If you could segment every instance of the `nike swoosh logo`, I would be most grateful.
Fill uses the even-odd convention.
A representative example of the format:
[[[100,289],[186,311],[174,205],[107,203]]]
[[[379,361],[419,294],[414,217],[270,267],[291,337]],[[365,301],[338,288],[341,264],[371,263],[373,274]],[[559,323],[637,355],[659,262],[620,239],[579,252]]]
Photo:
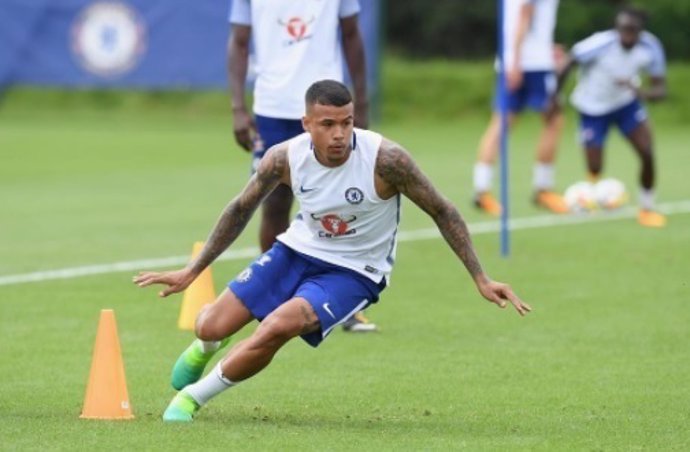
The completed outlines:
[[[310,192],[316,190],[316,188],[304,188],[302,184],[299,189],[301,193],[305,193]]]
[[[331,311],[329,307],[329,303],[324,303],[323,305],[323,309],[333,318],[335,319],[336,318],[332,311]]]

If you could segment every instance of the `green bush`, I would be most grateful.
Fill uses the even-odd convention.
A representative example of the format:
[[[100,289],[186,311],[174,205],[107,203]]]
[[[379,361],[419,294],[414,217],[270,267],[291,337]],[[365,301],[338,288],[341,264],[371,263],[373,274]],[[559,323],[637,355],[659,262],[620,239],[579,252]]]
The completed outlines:
[[[399,54],[417,57],[485,58],[492,55],[496,48],[496,0],[411,0],[399,1],[387,0],[386,5],[386,39],[391,50]],[[670,59],[690,59],[690,0],[656,0],[636,3],[650,13],[649,30],[656,34],[664,44]],[[557,32],[557,41],[570,45],[596,31],[611,28],[615,12],[627,2],[619,0],[561,0]]]
[[[492,61],[488,60],[479,62],[463,62],[448,60],[412,61],[392,57],[386,59],[382,67],[382,104],[381,111],[382,119],[386,121],[394,121],[402,119],[415,119],[441,121],[452,120],[479,113],[489,115],[495,80]],[[672,63],[669,68],[668,80],[669,92],[668,98],[658,104],[649,106],[654,119],[673,122],[687,123],[690,119],[690,66],[678,63]],[[574,73],[570,81],[571,87],[576,78]]]
[[[438,59],[421,61],[389,56],[384,59],[382,66],[380,117],[383,121],[394,122],[402,120],[429,121],[455,121],[465,116],[489,115],[494,86],[494,73],[492,60],[470,62]],[[227,93],[222,91],[200,92],[74,91],[17,87],[7,92],[3,102],[0,106],[0,112],[35,116],[40,113],[53,114],[57,111],[83,115],[137,112],[144,111],[164,117],[172,115],[192,118],[213,116],[230,117]],[[669,97],[662,104],[650,106],[654,120],[688,123],[690,119],[690,65],[673,62],[668,69]]]

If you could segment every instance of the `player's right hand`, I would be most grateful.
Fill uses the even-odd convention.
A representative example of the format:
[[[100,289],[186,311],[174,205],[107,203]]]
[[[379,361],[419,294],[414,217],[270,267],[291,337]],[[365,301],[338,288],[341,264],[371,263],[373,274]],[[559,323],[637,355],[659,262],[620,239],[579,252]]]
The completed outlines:
[[[180,292],[186,289],[192,283],[196,276],[189,269],[185,268],[177,271],[159,272],[140,272],[137,276],[133,277],[133,283],[142,288],[154,284],[161,284],[169,286],[158,293],[160,297],[166,297],[171,294]]]
[[[499,308],[505,308],[508,302],[510,302],[518,313],[523,316],[531,311],[531,307],[520,299],[513,291],[511,287],[507,284],[489,280],[478,284],[478,288],[481,294],[489,301],[496,304]]]
[[[240,108],[233,111],[234,114],[233,123],[234,134],[236,142],[246,151],[251,151],[253,147],[253,134],[255,133],[256,127],[252,117],[245,109]]]
[[[518,90],[522,86],[524,79],[524,75],[522,70],[518,68],[513,68],[506,73],[506,85],[509,92],[514,92]]]

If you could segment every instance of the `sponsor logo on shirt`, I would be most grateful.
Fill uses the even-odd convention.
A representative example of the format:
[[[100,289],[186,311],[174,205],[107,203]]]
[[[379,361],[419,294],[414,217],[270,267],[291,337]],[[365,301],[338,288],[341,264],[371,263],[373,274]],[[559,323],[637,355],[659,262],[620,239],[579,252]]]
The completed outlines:
[[[283,26],[290,39],[285,41],[285,45],[289,46],[303,41],[309,39],[313,36],[310,30],[311,24],[315,21],[315,17],[313,16],[306,20],[300,17],[293,17],[285,21],[281,19],[278,19],[278,23],[282,28]]]
[[[324,230],[318,232],[319,237],[326,238],[355,234],[357,232],[356,228],[349,228],[349,224],[358,218],[354,215],[349,215],[345,218],[335,214],[329,214],[319,217],[314,214],[311,214],[312,219],[319,221]]]

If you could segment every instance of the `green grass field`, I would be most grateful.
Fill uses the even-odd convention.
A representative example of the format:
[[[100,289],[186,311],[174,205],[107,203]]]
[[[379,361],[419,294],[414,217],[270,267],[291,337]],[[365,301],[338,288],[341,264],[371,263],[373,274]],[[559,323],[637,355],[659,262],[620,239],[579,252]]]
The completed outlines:
[[[525,319],[480,300],[464,270],[439,238],[401,242],[393,284],[368,314],[381,326],[381,333],[367,336],[336,332],[316,351],[297,340],[287,346],[265,373],[225,393],[204,409],[193,425],[164,425],[159,416],[173,394],[168,382],[171,365],[193,336],[176,328],[181,297],[164,300],[131,284],[132,271],[77,278],[0,286],[0,417],[1,450],[14,450],[490,450],[688,450],[690,391],[689,275],[690,214],[676,214],[664,230],[642,229],[632,218],[514,231],[512,258],[500,258],[497,233],[475,235],[475,246],[492,277],[510,282],[535,311]],[[248,159],[233,145],[230,120],[224,115],[148,112],[36,111],[26,107],[0,110],[0,277],[44,270],[188,254],[194,241],[204,239],[223,205],[246,182]],[[386,121],[378,129],[409,148],[440,189],[463,211],[471,224],[488,221],[469,208],[471,166],[485,117],[484,112],[439,122]],[[112,422],[79,420],[100,309],[115,308],[135,420]],[[660,178],[659,199],[662,203],[690,200],[686,173],[688,130],[679,124],[656,123]],[[527,118],[512,139],[513,216],[522,218],[544,214],[528,204],[535,121]],[[570,117],[558,165],[560,189],[583,178],[582,161],[575,142],[574,121]],[[608,151],[607,174],[622,179],[635,195],[636,160],[616,135]],[[213,270],[217,290],[249,262],[245,259],[216,263]],[[432,222],[408,203],[403,210],[402,231],[432,228]],[[256,226],[253,222],[235,248],[255,245]]]

